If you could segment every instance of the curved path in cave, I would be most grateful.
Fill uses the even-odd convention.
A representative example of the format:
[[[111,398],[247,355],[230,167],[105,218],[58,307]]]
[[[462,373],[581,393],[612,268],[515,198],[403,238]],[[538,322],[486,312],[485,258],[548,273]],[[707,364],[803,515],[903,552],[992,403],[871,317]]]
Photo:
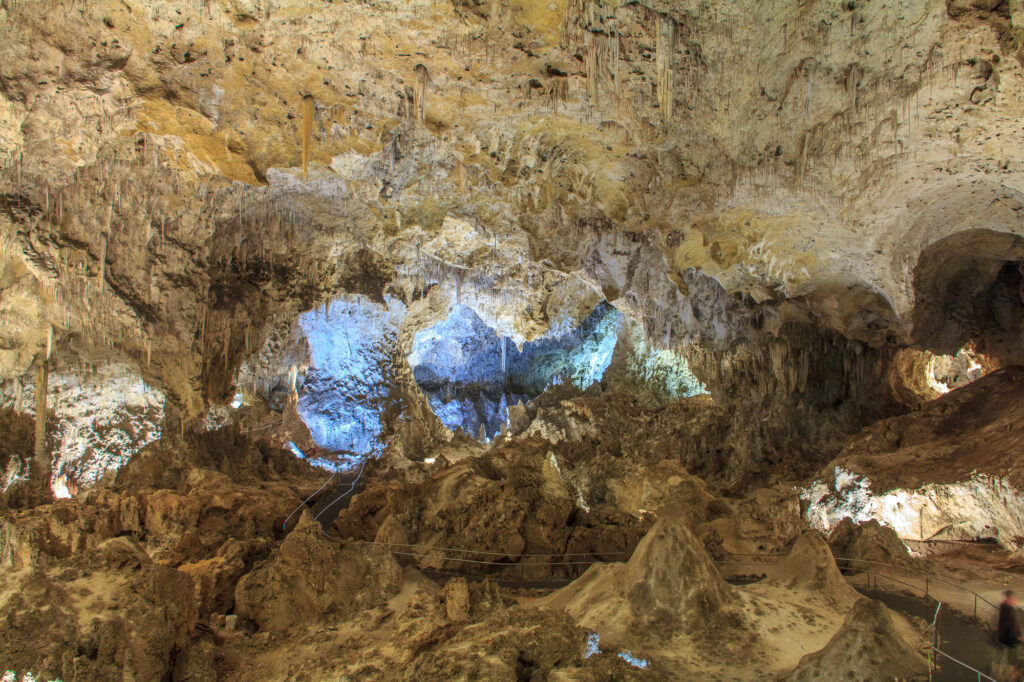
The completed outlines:
[[[991,632],[975,621],[962,615],[953,609],[945,608],[944,602],[937,619],[938,639],[938,648],[945,654],[987,674],[990,670],[996,653],[996,649]],[[930,622],[935,618],[937,602],[933,599],[919,597],[882,588],[871,588],[860,586],[858,592],[883,603],[892,610]],[[937,661],[938,667],[931,678],[937,682],[953,682],[973,678],[977,675],[939,654]]]
[[[995,679],[988,676],[998,651],[993,637],[995,606],[981,595],[967,588],[933,576],[925,580],[898,567],[878,562],[865,562],[866,570],[846,574],[847,580],[858,592],[883,603],[890,609],[935,625],[938,632],[936,660],[937,667],[931,678],[938,682],[972,679]],[[542,580],[529,580],[525,578],[487,576],[467,572],[427,568],[419,570],[432,579],[444,580],[451,577],[462,577],[471,580],[490,580],[506,588],[530,592],[529,599],[560,588],[572,582],[575,578],[553,578]],[[734,584],[750,584],[766,576],[762,575],[732,575],[725,580]],[[756,563],[759,568],[771,568],[775,563]],[[446,561],[468,561],[462,557],[447,557]],[[719,561],[720,566],[747,562]],[[760,559],[780,559],[775,555],[763,555]],[[417,556],[407,552],[396,552],[406,556]],[[433,548],[444,553],[447,548]],[[838,562],[850,561],[839,557]],[[424,554],[421,558],[434,558]]]

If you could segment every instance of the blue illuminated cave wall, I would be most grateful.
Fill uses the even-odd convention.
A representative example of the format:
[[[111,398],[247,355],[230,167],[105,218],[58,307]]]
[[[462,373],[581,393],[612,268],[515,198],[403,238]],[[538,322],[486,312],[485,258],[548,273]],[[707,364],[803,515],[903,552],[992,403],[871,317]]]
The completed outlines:
[[[569,382],[581,390],[600,380],[612,360],[622,316],[617,310],[607,303],[601,303],[594,310],[574,331],[559,337],[539,340],[525,344],[522,354],[517,352],[510,356],[510,376],[513,383],[519,390],[532,396],[538,395],[553,383]]]
[[[582,390],[599,380],[610,363],[615,346],[621,314],[607,304],[600,304],[576,330],[563,336],[526,343],[520,352],[512,342],[500,337],[467,306],[457,303],[443,322],[417,333],[409,360],[415,377],[435,413],[447,427],[453,430],[460,428],[471,436],[491,438],[499,432],[507,417],[508,405],[535,397],[551,384],[570,382]]]
[[[310,363],[297,407],[299,415],[307,425],[316,444],[327,449],[362,454],[369,453],[377,447],[382,428],[380,420],[390,389],[394,385],[393,364],[399,328],[405,310],[400,303],[389,299],[384,306],[358,296],[346,296],[300,316],[299,323],[310,347]]]
[[[481,424],[488,438],[499,431],[507,416],[508,401],[512,398],[507,395],[506,374],[502,369],[501,340],[469,307],[458,303],[452,309],[447,319],[416,334],[412,352],[408,359],[415,378],[435,414],[450,430],[461,428],[471,436],[479,437]],[[506,351],[515,350],[513,344],[507,344]]]
[[[520,352],[512,342],[498,336],[468,305],[454,305],[446,319],[416,334],[408,362],[433,411],[450,430],[461,429],[475,438],[493,438],[507,422],[509,406],[535,398],[551,385],[569,383],[582,390],[601,380],[613,357],[620,332],[627,334],[622,351],[628,353],[628,378],[672,400],[704,391],[681,356],[647,347],[638,326],[625,331],[622,313],[602,302],[573,332],[524,344]],[[310,367],[297,383],[298,411],[318,446],[338,453],[367,454],[381,446],[382,418],[396,381],[400,327],[407,311],[400,302],[388,298],[382,305],[358,296],[345,296],[300,316],[299,324],[310,349]]]

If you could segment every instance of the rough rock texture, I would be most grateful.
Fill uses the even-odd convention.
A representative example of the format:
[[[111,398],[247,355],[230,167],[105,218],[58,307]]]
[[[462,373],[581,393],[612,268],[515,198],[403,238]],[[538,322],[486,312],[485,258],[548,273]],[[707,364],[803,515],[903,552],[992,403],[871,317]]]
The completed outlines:
[[[736,425],[745,459],[759,465],[787,447],[783,424],[802,424],[799,439],[832,441],[900,408],[885,391],[891,354],[909,344],[950,355],[971,339],[979,351],[1007,364],[1024,356],[1019,343],[1021,234],[1020,149],[1004,142],[1016,131],[1021,90],[1019,6],[913,1],[902,5],[734,1],[711,4],[650,0],[613,7],[597,1],[381,4],[369,9],[343,4],[213,2],[189,9],[134,0],[128,3],[5,3],[0,81],[2,355],[0,377],[20,376],[52,338],[61,358],[125,361],[168,397],[171,427],[200,420],[209,404],[230,400],[239,368],[287,321],[342,294],[399,300],[415,321],[403,336],[436,323],[436,298],[465,305],[517,344],[578,324],[603,297],[640,328],[652,347],[685,350],[695,374],[719,401],[746,413],[772,412]],[[437,436],[404,367],[398,367],[398,407],[384,435],[430,440]]]
[[[1024,390],[1024,374],[1018,367],[996,371],[923,407],[920,411],[874,424],[849,441],[841,455],[820,473],[817,481],[801,493],[808,504],[806,516],[813,526],[828,532],[848,516],[858,523],[874,518],[893,529],[901,538],[914,540],[994,538],[1008,548],[1018,549],[1024,539],[1021,511],[1024,507],[1019,451],[1021,440],[1018,404]]]
[[[563,608],[582,624],[616,642],[669,640],[680,637],[693,638],[720,636],[723,641],[735,641],[732,631],[741,629],[742,623],[738,612],[731,612],[738,598],[723,580],[705,552],[687,528],[677,520],[661,519],[651,529],[626,563],[594,566],[572,584],[548,597],[541,603],[552,608]]]
[[[793,589],[772,596],[725,586],[705,551],[779,551],[800,535],[800,513],[818,529],[878,517],[905,539],[994,537],[1013,549],[1024,542],[1017,410],[1023,394],[1024,284],[1024,3],[982,0],[837,2],[833,0],[635,0],[444,0],[345,2],[215,0],[185,5],[148,0],[7,0],[0,4],[0,359],[1,429],[0,559],[60,614],[43,661],[17,660],[71,678],[66,661],[86,657],[84,676],[295,678],[437,676],[626,678],[616,654],[581,659],[584,632],[562,615],[518,610],[472,585],[448,589],[402,574],[384,548],[347,541],[379,538],[479,552],[485,567],[465,573],[571,578],[581,570],[552,560],[577,554],[627,563],[591,572],[575,589],[607,594],[609,613],[575,604],[575,612],[623,640],[631,623],[658,659],[708,677],[735,675],[724,657],[761,642],[746,674],[762,678],[790,669],[838,629],[836,608],[801,608]],[[507,414],[506,434],[486,447],[448,429],[411,363],[418,335],[465,309],[511,346],[550,342],[580,325],[599,306],[622,318],[608,373],[584,393],[565,382],[520,407],[503,395],[479,402],[459,422],[495,436]],[[140,542],[139,576],[167,576],[178,605],[161,613],[148,589],[109,569],[152,632],[77,647],[84,626],[62,610],[59,575],[129,534]],[[54,468],[72,501],[36,500],[15,480],[26,473],[29,369],[46,361],[55,381],[49,443],[39,438],[40,461],[82,438],[89,444]],[[367,488],[338,505],[309,461],[336,468],[335,450],[381,456],[366,464]],[[800,593],[835,582],[823,541],[803,538],[795,546],[818,573],[793,579]],[[539,372],[521,372],[533,395],[553,375],[591,373],[561,346]],[[839,634],[835,650],[857,646],[885,620],[870,613]],[[318,511],[329,540],[307,521],[285,537],[284,523],[305,501]],[[48,623],[15,591],[3,607],[45,634]],[[95,367],[118,367],[135,394],[89,383]],[[91,433],[67,433],[63,400],[89,412]],[[407,557],[424,568],[453,569],[451,555]],[[936,393],[972,378],[976,365],[997,371],[935,401]],[[662,630],[695,646],[675,655],[658,639]],[[237,606],[245,629],[220,628],[220,616]],[[215,632],[182,637],[195,613]],[[699,614],[712,619],[712,633],[697,636]],[[777,615],[795,635],[763,625]],[[301,623],[292,602],[316,615]],[[132,447],[110,446],[119,431]]]
[[[617,560],[632,550],[650,523],[608,502],[596,502],[586,510],[578,504],[575,493],[557,468],[558,463],[543,443],[529,442],[495,448],[487,456],[467,457],[420,481],[394,477],[386,483],[368,486],[336,519],[333,526],[338,536],[369,539],[402,535],[415,546],[456,548],[456,553],[407,548],[421,566],[465,570],[473,569],[452,560],[459,557],[498,563],[478,566],[484,572],[500,571],[506,562],[514,564],[510,576],[538,578],[552,575],[575,576],[592,560]],[[585,562],[581,567],[567,562]],[[403,533],[393,530],[398,523]]]
[[[87,553],[103,542],[116,536],[131,535],[145,542],[149,554],[170,565],[215,558],[229,550],[231,539],[243,542],[247,566],[266,541],[280,533],[283,522],[299,502],[296,487],[315,489],[319,476],[284,453],[269,450],[265,453],[237,434],[214,433],[198,441],[173,443],[169,438],[151,445],[121,470],[116,487],[91,490],[71,500],[62,500],[30,510],[4,510],[0,515],[0,565],[16,569],[47,566],[81,553]]]
[[[246,573],[248,555],[246,544],[234,539],[228,539],[217,551],[215,557],[181,564],[177,569],[190,577],[193,584],[193,593],[199,616],[206,617],[215,613],[230,613],[234,608],[234,592],[239,579]]]
[[[844,588],[824,540],[812,533],[798,539],[780,578],[741,588],[724,583],[706,550],[722,530],[727,544],[743,548],[755,541],[785,546],[790,530],[779,489],[740,501],[718,498],[673,457],[649,463],[634,453],[612,458],[611,465],[535,438],[515,438],[486,449],[474,441],[455,438],[432,465],[395,457],[369,463],[365,472],[372,480],[324,530],[312,517],[335,492],[306,464],[277,451],[263,452],[244,436],[225,430],[180,443],[172,456],[170,438],[151,445],[119,471],[117,485],[0,517],[4,555],[13,564],[0,577],[0,611],[26,632],[43,633],[52,646],[30,650],[20,631],[0,652],[17,670],[61,674],[63,679],[104,679],[130,671],[145,677],[244,679],[358,678],[619,679],[702,677],[768,679],[792,669],[804,655],[822,648],[843,624]],[[583,569],[558,566],[561,555],[623,560],[619,550],[631,554],[625,563],[600,563],[548,598],[520,584],[573,576]],[[109,603],[125,604],[141,626],[125,637],[118,620],[98,631],[74,625],[112,619]],[[467,548],[500,565],[470,566],[422,546]],[[151,575],[173,587],[154,595],[139,577]],[[54,599],[24,602],[37,582]],[[373,539],[421,555],[413,558],[358,539]],[[603,499],[585,511],[578,500],[603,489]],[[514,588],[489,581],[486,576],[511,579]],[[763,510],[742,517],[740,509]]]
[[[149,386],[128,366],[121,364],[108,364],[98,367],[50,373],[47,385],[47,403],[53,414],[48,419],[50,432],[49,441],[53,456],[51,487],[59,497],[69,497],[79,489],[94,485],[106,475],[113,473],[144,446],[160,437],[164,416],[164,397],[161,392]],[[34,385],[15,380],[0,387],[0,402],[14,411],[35,416],[33,401]],[[20,477],[28,476],[28,453],[12,448],[8,453],[16,455]]]
[[[808,531],[801,535],[786,558],[773,573],[772,581],[780,586],[791,590],[802,591],[845,613],[858,598],[856,591],[847,583],[840,572],[828,543],[822,535],[816,531]]]
[[[187,576],[169,567],[155,564],[135,542],[126,538],[111,538],[87,554],[81,554],[54,573],[39,568],[8,572],[3,580],[0,619],[7,634],[0,643],[0,657],[9,669],[35,672],[40,679],[162,679],[170,674],[174,653],[188,642],[197,616],[192,602],[187,597],[191,586]]]
[[[299,524],[283,541],[277,553],[268,564],[248,574],[239,582],[235,591],[235,606],[239,616],[249,619],[262,629],[278,633],[301,623],[312,623],[329,618],[345,618],[380,604],[397,591],[400,575],[398,564],[385,548],[355,544],[341,549],[332,541],[323,537],[321,527],[305,511]]]
[[[892,528],[881,524],[875,519],[860,523],[855,523],[848,517],[842,520],[832,531],[827,539],[833,554],[838,557],[868,562],[873,562],[906,568],[912,564],[912,558],[907,548]],[[847,562],[846,566],[853,569],[866,568],[866,564],[859,565],[854,562]]]
[[[889,612],[882,604],[862,597],[854,605],[841,628],[822,651],[805,656],[794,671],[784,679],[798,681],[837,679],[864,681],[887,679],[910,679],[927,674],[928,667],[924,656],[909,643],[897,629]]]

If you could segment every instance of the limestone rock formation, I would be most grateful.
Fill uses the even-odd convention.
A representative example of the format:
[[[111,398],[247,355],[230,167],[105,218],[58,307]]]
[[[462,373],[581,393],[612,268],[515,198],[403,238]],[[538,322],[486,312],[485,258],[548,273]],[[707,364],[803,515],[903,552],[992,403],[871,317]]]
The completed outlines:
[[[823,536],[816,531],[810,531],[800,535],[790,553],[773,574],[772,582],[789,590],[801,591],[811,599],[818,599],[843,612],[847,612],[858,598],[856,591],[846,582],[838,567],[827,542]]]
[[[1019,368],[1008,368],[994,372],[923,407],[920,411],[874,424],[850,440],[839,457],[820,472],[818,480],[801,494],[808,503],[806,515],[813,526],[828,532],[848,517],[857,523],[875,519],[894,530],[901,539],[917,541],[994,539],[1008,548],[1020,548],[1024,530],[1021,526],[1022,493],[1020,464],[1017,459],[1017,400],[1024,384]]]
[[[382,603],[396,591],[400,580],[400,569],[389,551],[379,547],[351,546],[339,548],[330,540],[323,537],[321,527],[305,511],[302,520],[281,544],[280,549],[268,564],[247,575],[239,582],[235,591],[235,607],[240,617],[252,620],[259,628],[272,632],[280,632],[301,623],[310,623],[329,617],[344,618]]]
[[[6,573],[3,587],[7,597],[0,606],[0,617],[8,633],[0,647],[5,665],[14,670],[34,671],[44,679],[110,679],[114,678],[157,679],[170,675],[173,653],[188,644],[197,614],[189,598],[190,582],[187,576],[171,568],[155,564],[137,544],[123,537],[107,540],[90,553],[79,555],[59,572],[51,574],[40,567]]]
[[[912,565],[913,560],[907,548],[891,527],[881,525],[876,519],[856,524],[847,516],[833,529],[828,538],[828,542],[833,554],[838,557],[899,567],[908,567]],[[863,568],[868,564],[851,563],[848,568]]]
[[[60,679],[365,678],[628,679],[642,669],[656,677],[752,678],[914,674],[919,664],[883,608],[855,600],[831,553],[909,566],[903,543],[994,540],[1009,553],[1024,547],[1019,405],[1024,396],[1024,146],[1019,135],[1024,86],[1024,4],[1019,0],[630,0],[377,0],[356,3],[307,0],[0,0],[0,566],[0,618],[15,634],[0,641],[0,665]],[[715,563],[792,551],[775,575],[744,587],[727,584]],[[537,584],[571,583],[542,599]]]
[[[703,549],[685,526],[677,520],[661,519],[651,529],[626,563],[595,566],[571,585],[545,599],[544,605],[567,610],[581,624],[614,641],[623,642],[628,636],[635,641],[669,640],[680,637],[699,638],[723,627],[727,630],[740,630],[739,613],[732,613],[738,598],[723,580]]]
[[[732,2],[709,5],[647,1],[612,8],[599,2],[523,3],[501,10],[474,3],[387,4],[367,12],[342,4],[216,2],[179,11],[139,1],[126,5],[49,2],[5,4],[0,140],[3,153],[3,380],[20,378],[43,348],[56,347],[59,372],[123,362],[167,398],[172,423],[197,424],[211,404],[226,404],[238,389],[299,372],[302,357],[263,359],[269,374],[254,375],[253,356],[303,315],[336,299],[407,310],[386,357],[408,356],[415,335],[461,304],[516,346],[574,328],[603,300],[623,313],[649,348],[678,350],[717,401],[771,417],[736,424],[736,446],[755,471],[803,440],[823,441],[830,456],[843,436],[900,408],[883,383],[894,351],[911,345],[950,355],[972,340],[979,352],[1010,364],[1020,356],[1013,295],[1021,235],[1018,149],[993,142],[1013,134],[1021,83],[1016,6],[916,1],[904,6]],[[444,439],[406,367],[398,361],[371,402],[387,415],[361,418],[374,439]],[[315,354],[301,413],[315,414],[330,395]],[[643,352],[632,366],[640,377],[665,379]],[[371,382],[340,403],[354,408]]]
[[[794,671],[784,679],[791,680],[813,680],[833,678],[863,681],[883,679],[912,679],[927,672],[927,665],[923,655],[902,636],[886,608],[877,602],[861,597],[853,607],[840,630],[821,651],[805,656]]]

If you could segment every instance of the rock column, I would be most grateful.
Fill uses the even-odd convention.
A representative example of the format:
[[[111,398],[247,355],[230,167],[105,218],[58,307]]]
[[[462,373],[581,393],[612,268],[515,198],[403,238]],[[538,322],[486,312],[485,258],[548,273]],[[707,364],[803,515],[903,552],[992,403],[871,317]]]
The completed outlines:
[[[47,355],[40,355],[36,362],[35,381],[35,411],[36,415],[35,429],[34,455],[31,470],[31,478],[33,486],[38,493],[40,500],[49,501],[52,496],[49,483],[50,475],[50,455],[47,443],[46,418],[47,408],[48,366]]]

